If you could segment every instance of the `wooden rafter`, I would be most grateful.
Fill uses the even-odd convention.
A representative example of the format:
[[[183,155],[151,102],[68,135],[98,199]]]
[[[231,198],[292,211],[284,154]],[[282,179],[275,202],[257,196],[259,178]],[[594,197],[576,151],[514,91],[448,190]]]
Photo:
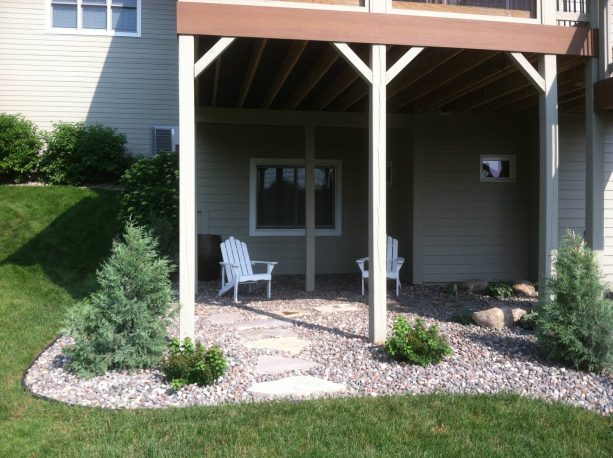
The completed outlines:
[[[337,78],[324,89],[314,102],[311,108],[317,110],[322,110],[329,106],[334,100],[357,80],[359,76],[353,68],[344,68]]]
[[[460,77],[485,62],[495,58],[496,55],[488,52],[476,54],[469,52],[463,52],[449,62],[453,67],[455,71],[451,72],[444,68],[431,74],[428,78],[422,79],[417,83],[410,86],[389,102],[389,112],[399,111],[417,99],[424,97],[453,80]]]
[[[237,102],[237,107],[242,108],[251,88],[252,83],[258,68],[259,64],[267,43],[267,39],[259,39],[254,42],[249,62],[246,69],[244,78],[241,85]]]
[[[337,50],[328,45],[324,49],[317,60],[309,70],[298,86],[293,90],[284,108],[293,110],[299,105],[335,63],[340,56]]]
[[[503,78],[515,72],[515,68],[504,55],[498,54],[495,58],[491,59],[467,72],[460,77],[443,86],[433,94],[428,97],[416,100],[413,106],[413,112],[423,112],[436,110],[465,95]]]
[[[276,74],[271,87],[262,104],[262,108],[269,108],[294,67],[307,46],[308,41],[293,41],[290,46],[287,53]]]

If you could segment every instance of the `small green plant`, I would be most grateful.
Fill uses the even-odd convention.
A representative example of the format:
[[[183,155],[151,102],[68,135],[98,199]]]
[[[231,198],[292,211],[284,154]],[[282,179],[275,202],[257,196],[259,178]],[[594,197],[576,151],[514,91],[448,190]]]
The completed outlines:
[[[41,173],[44,180],[49,183],[75,185],[101,183],[116,183],[121,175],[129,165],[130,161],[125,152],[126,136],[110,127],[98,124],[60,122],[54,126],[54,130],[46,135],[47,149],[41,160]]]
[[[472,317],[472,315],[473,311],[468,309],[458,310],[451,318],[451,321],[461,324],[465,325],[474,324]]]
[[[170,320],[171,305],[170,262],[164,258],[160,258],[156,250],[156,241],[147,231],[128,222],[125,229],[123,240],[114,242],[111,255],[97,273],[99,289],[72,309],[66,324],[66,331],[74,340],[74,344],[66,348],[65,352],[70,358],[68,369],[83,377],[91,377],[115,369],[136,369],[156,366],[162,359],[166,346],[165,338]]]
[[[517,325],[524,329],[529,330],[535,330],[538,325],[538,312],[534,311],[530,311],[521,317],[521,318],[517,323]]]
[[[488,295],[492,296],[499,300],[503,300],[509,298],[513,296],[513,290],[512,285],[508,282],[491,282],[488,287]]]
[[[184,386],[190,384],[196,384],[200,386],[210,385],[224,374],[227,369],[227,362],[220,347],[216,346],[212,346],[207,350],[199,341],[194,345],[190,338],[184,338],[182,345],[179,340],[175,338],[170,341],[168,354],[162,363],[161,369],[169,381],[172,388],[178,390]]]
[[[594,252],[587,247],[582,237],[569,230],[564,236],[560,244],[558,254],[555,260],[555,276],[548,281],[545,298],[553,297],[546,301],[539,313],[537,332],[539,346],[545,355],[552,359],[577,369],[598,372],[613,370],[613,303],[603,297],[606,287],[599,263]]]
[[[398,316],[395,321],[392,334],[385,343],[385,350],[395,359],[401,361],[405,361],[425,367],[432,364],[436,364],[442,361],[445,357],[454,353],[445,338],[439,335],[438,327],[433,325],[426,329],[424,321],[418,318],[412,327],[404,317]]]
[[[142,225],[149,227],[158,238],[160,242],[160,251],[176,263],[178,255],[178,234],[179,230],[178,213],[179,201],[178,180],[179,176],[178,165],[178,154],[171,152],[162,152],[151,158],[141,158],[130,167],[123,175],[120,180],[123,189],[120,203],[119,220],[124,221],[129,218]]]
[[[0,181],[9,182],[24,182],[32,178],[36,173],[39,161],[39,153],[42,147],[42,141],[33,123],[19,115],[0,113]]]

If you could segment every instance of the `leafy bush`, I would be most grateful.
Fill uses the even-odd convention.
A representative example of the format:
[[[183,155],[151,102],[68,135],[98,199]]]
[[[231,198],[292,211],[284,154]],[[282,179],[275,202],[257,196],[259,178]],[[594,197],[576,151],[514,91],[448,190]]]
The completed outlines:
[[[42,147],[42,141],[33,123],[19,115],[0,113],[0,181],[24,182],[31,179],[36,171],[39,160],[39,153]]]
[[[178,217],[179,197],[178,185],[179,186],[178,154],[170,152],[162,152],[150,158],[143,158],[134,163],[122,176],[120,182],[123,188],[120,204],[119,220],[124,221],[131,218],[139,224],[148,226],[159,239],[161,252],[176,262],[178,251],[179,225]]]
[[[220,347],[213,346],[207,350],[199,341],[195,346],[189,338],[184,339],[182,346],[179,340],[175,338],[170,342],[169,349],[169,353],[162,363],[161,368],[173,388],[177,390],[188,384],[196,384],[200,386],[209,385],[224,374],[227,368],[227,362]]]
[[[533,311],[529,311],[529,312],[523,315],[517,323],[517,325],[524,329],[531,330],[535,330],[538,325],[538,312]]]
[[[68,184],[72,185],[102,183],[116,183],[121,175],[128,166],[130,161],[125,152],[126,136],[110,127],[98,124],[87,125],[83,122],[72,123],[60,122],[54,126],[54,130],[46,135],[47,149],[41,160],[41,171],[45,181],[55,184]]]
[[[159,257],[156,251],[156,240],[145,230],[130,223],[126,225],[123,241],[114,241],[111,255],[98,272],[99,289],[77,305],[70,313],[67,322],[66,331],[74,340],[74,344],[64,350],[70,358],[68,368],[80,376],[89,377],[102,374],[109,370],[142,368],[155,366],[161,361],[166,345],[165,338],[171,307],[171,287],[169,277],[171,266],[168,260]]]
[[[539,347],[550,358],[578,369],[598,372],[613,369],[613,303],[604,298],[605,285],[602,272],[595,255],[586,245],[582,237],[569,230],[562,239],[555,262],[556,276],[547,282],[548,293],[545,298],[551,294],[553,298],[547,302],[539,313],[537,332]]]
[[[423,320],[417,319],[414,327],[410,326],[406,318],[399,316],[395,321],[392,334],[385,343],[385,347],[388,353],[395,359],[401,361],[407,361],[424,367],[441,362],[445,356],[451,355],[453,351],[445,339],[439,335],[438,327],[433,325],[427,330]]]
[[[488,295],[492,296],[499,300],[503,300],[509,298],[513,296],[513,290],[512,285],[508,282],[491,282],[488,287]]]

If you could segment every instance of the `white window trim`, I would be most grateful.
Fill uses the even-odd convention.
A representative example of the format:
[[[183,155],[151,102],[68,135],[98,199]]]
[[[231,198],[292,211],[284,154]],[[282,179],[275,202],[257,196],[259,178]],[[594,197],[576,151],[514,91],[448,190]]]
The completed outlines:
[[[305,166],[305,159],[263,158],[250,158],[250,165],[249,218],[249,232],[250,236],[305,236],[305,229],[256,229],[257,166],[265,165],[288,166]],[[314,233],[318,236],[342,236],[342,161],[338,160],[333,160],[319,159],[315,161],[315,166],[331,166],[335,167],[335,229],[316,229]]]
[[[484,154],[480,155],[479,162],[479,178],[480,182],[485,183],[512,183],[516,182],[516,155],[492,155]],[[510,165],[510,178],[491,178],[481,176],[482,165],[483,161],[497,161],[495,160],[505,161],[509,161]]]
[[[103,36],[132,37],[141,38],[141,17],[142,9],[141,4],[142,0],[137,0],[137,28],[136,32],[130,32],[112,31],[111,1],[107,1],[107,30],[97,29],[82,29],[82,0],[77,0],[77,29],[73,28],[53,27],[53,20],[51,0],[46,0],[46,33],[65,35],[82,35]]]

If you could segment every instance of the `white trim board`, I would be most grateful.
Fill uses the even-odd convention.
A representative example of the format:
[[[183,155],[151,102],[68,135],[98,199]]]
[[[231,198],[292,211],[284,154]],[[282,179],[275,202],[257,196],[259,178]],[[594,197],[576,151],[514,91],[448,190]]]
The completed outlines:
[[[305,237],[305,229],[256,229],[256,212],[257,182],[256,169],[258,165],[297,166],[306,166],[306,159],[270,158],[250,158],[249,185],[249,236],[277,236],[286,237],[290,236],[301,237]],[[342,236],[342,160],[315,159],[314,166],[331,166],[335,167],[335,229],[315,229],[315,236]]]

